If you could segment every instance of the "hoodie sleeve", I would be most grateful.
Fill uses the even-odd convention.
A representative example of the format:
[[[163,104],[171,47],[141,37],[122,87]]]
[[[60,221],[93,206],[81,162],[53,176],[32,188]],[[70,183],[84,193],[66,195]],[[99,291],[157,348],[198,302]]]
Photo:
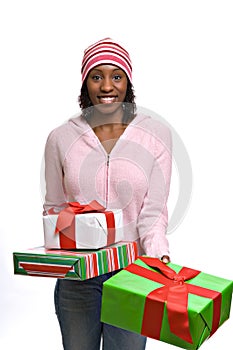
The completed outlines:
[[[45,147],[44,157],[45,165],[45,179],[46,189],[44,205],[44,213],[45,215],[50,208],[60,208],[63,203],[66,202],[66,198],[63,183],[63,155],[61,150],[62,148],[59,142],[59,134],[56,129],[50,133],[47,140]]]
[[[138,219],[138,229],[141,246],[147,255],[160,258],[164,255],[169,255],[169,244],[166,235],[168,220],[167,201],[169,192],[171,175],[172,161],[172,145],[171,132],[166,126],[159,135],[156,135],[156,142],[153,168],[150,175],[148,189]]]

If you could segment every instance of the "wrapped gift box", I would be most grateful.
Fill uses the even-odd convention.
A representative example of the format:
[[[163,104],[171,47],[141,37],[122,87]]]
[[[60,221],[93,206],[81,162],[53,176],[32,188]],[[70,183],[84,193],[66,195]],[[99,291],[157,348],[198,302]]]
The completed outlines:
[[[14,273],[24,275],[46,277],[51,277],[80,280],[84,280],[123,268],[132,263],[137,257],[137,246],[136,242],[120,242],[109,247],[93,251],[80,251],[50,250],[43,247],[35,248],[26,250],[26,251],[13,253],[14,265]]]
[[[103,291],[101,320],[106,323],[175,345],[182,348],[191,350],[198,349],[205,340],[209,337],[229,318],[233,286],[233,282],[228,280],[198,271],[170,263],[166,265],[162,263],[159,259],[146,257],[141,257],[104,283]]]
[[[80,205],[80,203],[76,202],[67,203],[68,207],[64,209],[59,213],[50,210],[48,215],[43,216],[44,236],[44,244],[46,248],[60,249],[98,249],[123,240],[123,219],[122,210],[118,209],[105,210],[98,202],[94,201],[87,205]],[[92,209],[94,205],[96,209]]]

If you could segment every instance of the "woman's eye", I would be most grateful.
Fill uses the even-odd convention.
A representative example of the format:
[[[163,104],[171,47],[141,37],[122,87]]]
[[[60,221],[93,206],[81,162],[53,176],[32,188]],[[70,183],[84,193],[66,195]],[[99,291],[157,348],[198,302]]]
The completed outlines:
[[[99,75],[93,75],[92,78],[93,80],[97,81],[101,79],[101,76]]]
[[[121,76],[119,75],[114,75],[114,80],[120,80],[121,78]]]

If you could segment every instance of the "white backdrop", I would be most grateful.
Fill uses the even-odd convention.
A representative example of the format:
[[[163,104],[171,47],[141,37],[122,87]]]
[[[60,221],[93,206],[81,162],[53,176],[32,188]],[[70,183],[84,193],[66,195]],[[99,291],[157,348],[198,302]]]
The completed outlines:
[[[79,110],[77,100],[80,87],[80,67],[83,51],[89,44],[108,36],[120,41],[130,51],[134,70],[134,85],[138,104],[154,111],[167,120],[177,131],[187,150],[192,164],[193,178],[192,199],[183,221],[169,237],[172,259],[175,263],[192,267],[229,279],[233,279],[231,254],[233,177],[232,155],[233,143],[231,122],[233,115],[233,54],[232,50],[233,16],[232,2],[223,0],[169,1],[144,0],[140,2],[120,0],[113,2],[49,0],[19,1],[8,0],[0,3],[1,63],[0,67],[1,111],[0,145],[1,153],[1,217],[0,274],[1,278],[0,299],[0,345],[2,349],[62,349],[60,335],[53,307],[53,291],[55,280],[13,275],[12,251],[43,245],[43,236],[41,216],[42,206],[40,187],[40,171],[45,141],[49,132]],[[233,323],[231,318],[202,346],[203,350],[218,350],[227,346],[231,340]],[[174,168],[169,205],[171,215],[176,198],[178,182]],[[170,349],[170,345],[150,339],[146,349]]]

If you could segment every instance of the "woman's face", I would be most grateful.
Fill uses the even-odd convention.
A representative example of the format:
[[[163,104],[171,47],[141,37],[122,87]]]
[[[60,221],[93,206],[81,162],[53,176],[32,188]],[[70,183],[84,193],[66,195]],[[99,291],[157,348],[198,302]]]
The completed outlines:
[[[94,67],[90,72],[87,79],[87,86],[89,97],[93,105],[102,113],[114,113],[120,108],[122,111],[121,104],[125,98],[128,84],[127,77],[124,71],[117,66],[104,64]]]

